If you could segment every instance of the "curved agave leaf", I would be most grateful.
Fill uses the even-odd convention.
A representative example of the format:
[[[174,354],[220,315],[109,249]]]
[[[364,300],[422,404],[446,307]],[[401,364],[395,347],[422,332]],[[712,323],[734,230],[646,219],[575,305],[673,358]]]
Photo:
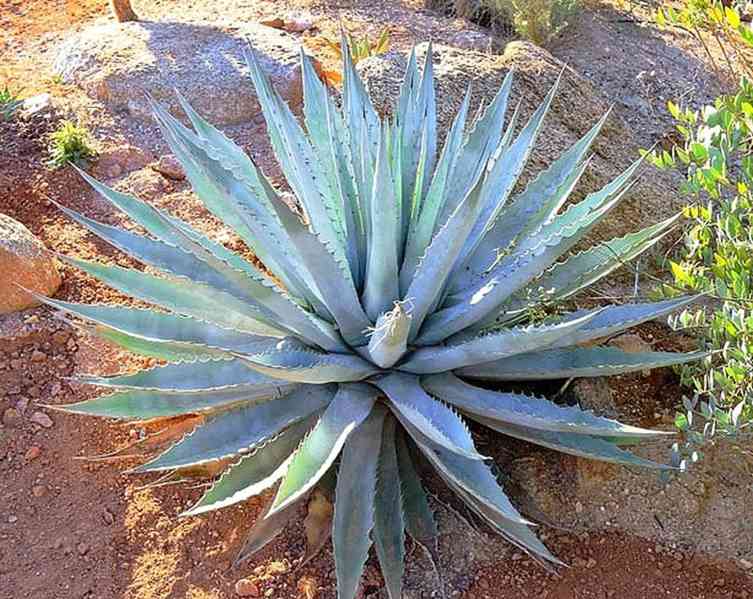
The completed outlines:
[[[203,413],[258,401],[275,399],[285,396],[297,387],[292,384],[278,381],[274,384],[247,385],[200,391],[179,391],[134,389],[101,396],[97,398],[58,407],[64,411],[75,413],[130,420],[145,420],[161,417],[168,417],[194,413]]]
[[[479,116],[466,136],[455,161],[452,176],[448,181],[448,189],[443,207],[438,222],[446,222],[450,215],[465,196],[475,180],[479,165],[485,165],[499,147],[503,129],[504,120],[512,84],[512,69],[506,75],[496,95],[483,114]]]
[[[612,442],[603,438],[564,432],[552,432],[509,424],[472,414],[473,419],[498,432],[545,447],[580,457],[624,465],[658,469],[673,469],[668,465],[660,464],[640,457],[620,448]]]
[[[676,215],[640,231],[616,238],[595,246],[583,252],[570,256],[567,260],[557,263],[518,294],[518,302],[524,302],[528,291],[542,290],[550,299],[566,299],[619,268],[664,238],[679,220],[680,215]]]
[[[415,208],[418,213],[415,224],[412,223],[406,241],[406,248],[400,274],[400,285],[401,293],[405,294],[412,280],[419,261],[424,254],[433,237],[438,221],[439,215],[443,208],[449,188],[448,182],[461,145],[470,99],[470,87],[466,93],[462,104],[453,121],[450,131],[447,136],[442,152],[425,196],[420,204]]]
[[[376,321],[381,314],[389,310],[399,296],[398,263],[398,249],[401,243],[400,228],[400,208],[395,192],[395,183],[393,179],[388,156],[388,148],[390,141],[390,132],[386,125],[382,128],[378,150],[370,206],[370,225],[367,231],[367,257],[364,290],[362,300],[366,313],[372,321]]]
[[[377,386],[386,394],[395,410],[424,433],[429,438],[440,446],[473,460],[481,460],[485,459],[476,450],[469,431],[461,418],[444,404],[430,397],[422,388],[417,377],[400,373],[393,373],[374,381],[373,384]]]
[[[611,112],[608,112],[575,144],[565,152],[551,165],[537,176],[497,217],[486,232],[471,256],[466,269],[457,271],[451,286],[451,292],[455,293],[467,287],[493,265],[498,250],[504,250],[517,238],[533,227],[539,226],[550,219],[558,212],[582,173],[584,156]]]
[[[600,312],[596,311],[565,322],[535,327],[515,328],[480,336],[455,345],[420,348],[411,354],[404,363],[398,366],[399,370],[413,373],[424,374],[442,372],[490,361],[495,359],[531,351],[538,348],[550,346],[562,337],[580,329],[598,316]]]
[[[106,387],[175,391],[189,391],[225,389],[240,386],[248,387],[264,385],[281,386],[280,381],[252,370],[243,360],[231,358],[219,358],[208,360],[199,360],[192,362],[170,364],[140,371],[136,373],[104,377],[83,375],[76,378],[81,382]]]
[[[617,305],[608,306],[600,310],[598,314],[580,329],[569,334],[559,339],[550,346],[553,349],[579,344],[613,335],[646,322],[660,318],[680,309],[699,299],[702,296],[687,296],[658,302]],[[590,312],[586,309],[564,315],[563,320],[578,318]]]
[[[472,229],[464,238],[465,242],[458,258],[458,264],[464,264],[467,258],[474,252],[484,235],[498,217],[529,158],[532,149],[560,82],[561,74],[544,99],[515,140],[509,147],[502,149],[500,156],[496,158],[486,175],[481,196],[481,212]]]
[[[300,446],[292,459],[286,475],[277,492],[270,513],[278,511],[295,501],[312,488],[327,471],[337,457],[350,435],[371,413],[378,393],[373,387],[363,384],[347,384],[341,386],[316,425]]]
[[[272,270],[294,294],[312,301],[309,284],[303,282],[307,274],[301,270],[300,263],[288,250],[287,236],[271,208],[280,200],[249,159],[239,161],[236,153],[229,153],[224,148],[219,150],[205,142],[152,101],[153,113],[167,143],[183,167],[194,190],[208,209],[223,222],[236,232],[266,266]]]
[[[363,380],[380,371],[374,365],[353,354],[340,354],[316,352],[290,338],[280,343],[274,348],[265,350],[261,353],[235,354],[245,361],[254,369],[275,378],[292,381],[315,384],[334,382],[351,382]]]
[[[412,538],[426,549],[434,560],[438,550],[437,543],[438,532],[436,524],[418,473],[415,468],[406,440],[404,431],[399,431],[396,437],[396,444],[405,528]]]
[[[286,331],[268,323],[265,315],[246,303],[228,294],[188,279],[170,279],[153,276],[136,270],[84,261],[68,257],[62,257],[65,261],[117,289],[132,296],[161,306],[174,312],[216,324],[218,326],[261,336],[282,338],[286,336]],[[222,302],[223,310],[216,310],[218,300]]]
[[[451,336],[495,313],[507,299],[526,285],[576,243],[613,208],[618,204],[630,187],[630,180],[642,160],[638,160],[619,177],[597,192],[589,195],[582,201],[572,206],[564,213],[543,226],[524,240],[508,255],[500,261],[484,280],[474,287],[448,299],[445,308],[428,318],[420,336],[415,343],[422,345],[431,345]]]
[[[174,342],[194,346],[198,352],[215,349],[231,352],[236,351],[240,352],[247,351],[251,353],[261,351],[277,341],[264,337],[223,328],[194,318],[149,310],[114,306],[71,303],[35,295],[41,302],[88,321],[98,323],[120,333],[142,341],[163,342]]]
[[[532,524],[519,514],[499,485],[487,464],[482,461],[469,459],[455,453],[447,451],[441,446],[436,444],[419,429],[400,416],[401,422],[423,454],[445,480],[451,482],[466,493],[475,497],[481,501],[501,517],[511,522],[524,525]]]
[[[402,578],[404,571],[404,530],[403,505],[396,445],[396,419],[389,415],[384,423],[380,453],[374,507],[374,544],[390,599],[402,599]]]
[[[309,416],[329,404],[335,393],[335,387],[330,385],[306,385],[297,389],[286,396],[276,400],[230,410],[211,418],[155,459],[134,469],[134,472],[166,470],[205,463],[244,453],[274,436],[288,426]]]
[[[261,105],[274,151],[289,183],[304,207],[313,229],[341,265],[346,263],[342,210],[336,198],[337,192],[331,188],[323,170],[321,161],[317,160],[312,146],[288,106],[272,88],[266,74],[258,63],[254,51],[245,53],[257,96]]]
[[[633,353],[610,347],[574,347],[521,354],[503,359],[463,368],[456,371],[459,376],[497,381],[549,380],[571,378],[608,376],[681,364],[702,359],[710,354],[703,352],[676,353],[670,352],[643,352]]]
[[[475,184],[432,240],[416,268],[413,279],[406,292],[404,300],[413,304],[410,340],[414,339],[426,317],[438,304],[452,268],[463,246],[464,241],[477,220],[481,207],[481,191],[482,179],[479,171]]]
[[[386,410],[378,404],[369,416],[359,427],[356,434],[351,436],[343,450],[337,481],[332,535],[336,573],[338,584],[338,599],[354,599],[367,557],[371,541],[369,534],[374,525],[374,503],[378,461],[382,431]]]
[[[427,392],[455,406],[462,411],[507,424],[518,425],[550,432],[561,432],[583,434],[606,437],[620,437],[642,439],[661,437],[672,433],[644,429],[623,424],[614,420],[602,417],[574,406],[561,406],[547,400],[516,393],[503,393],[475,387],[464,382],[451,373],[442,373],[421,378],[421,383]]]
[[[81,329],[89,333],[130,352],[138,355],[157,358],[169,362],[188,362],[226,357],[226,353],[220,350],[212,349],[188,343],[165,341],[154,341],[134,336],[103,325],[81,323],[76,325]]]
[[[252,454],[243,457],[226,471],[192,508],[181,514],[185,516],[191,516],[228,506],[243,501],[264,491],[285,475],[293,453],[306,434],[316,422],[315,417],[310,417],[294,424],[264,445],[257,448]]]

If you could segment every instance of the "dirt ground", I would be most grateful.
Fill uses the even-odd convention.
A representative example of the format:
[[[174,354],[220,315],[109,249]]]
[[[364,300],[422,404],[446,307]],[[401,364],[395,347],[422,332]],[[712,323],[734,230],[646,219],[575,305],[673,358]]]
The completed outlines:
[[[232,570],[231,564],[246,532],[264,506],[260,499],[197,518],[179,519],[175,516],[197,499],[200,488],[147,486],[153,479],[120,474],[136,460],[106,457],[138,437],[136,428],[44,410],[42,406],[80,401],[93,393],[69,380],[74,373],[123,371],[146,363],[94,340],[40,307],[0,320],[0,505],[0,598],[67,599],[224,599],[234,597],[236,582],[243,577],[251,581],[252,596],[275,598],[335,597],[335,575],[329,547],[304,567],[296,568],[306,548],[301,523],[295,524],[249,563]],[[185,186],[143,169],[160,149],[150,130],[102,113],[75,89],[57,84],[49,71],[50,57],[62,36],[96,19],[108,19],[105,0],[0,0],[0,87],[23,88],[25,95],[48,90],[61,101],[54,117],[0,124],[0,210],[24,223],[55,252],[129,265],[129,261],[66,220],[46,200],[63,199],[65,204],[101,220],[117,223],[117,217],[90,193],[71,169],[48,170],[44,137],[61,117],[75,115],[90,124],[103,157],[94,173],[108,179],[113,164],[132,161],[137,181],[202,229],[214,229],[216,223],[196,207]],[[666,597],[680,599],[753,598],[753,580],[739,562],[698,553],[693,547],[678,547],[614,531],[578,533],[542,527],[542,534],[552,551],[571,566],[553,575],[512,549],[485,556],[459,574],[447,566],[453,552],[440,555],[442,582],[427,586],[409,571],[407,593],[413,597],[461,596],[470,599],[536,597],[557,599]],[[645,13],[621,13],[609,5],[588,9],[573,26],[574,37],[554,42],[554,53],[575,66],[616,101],[626,118],[655,140],[667,127],[664,102],[692,79],[664,77],[680,62],[677,53],[693,53],[692,41],[657,33],[641,21]],[[311,4],[320,33],[306,33],[303,40],[310,48],[324,48],[319,37],[335,30],[338,17],[372,33],[386,23],[392,27],[395,47],[403,48],[430,35],[443,35],[436,23],[456,29],[463,23],[427,19],[414,3],[341,3]],[[56,296],[73,301],[121,303],[129,299],[63,265],[64,284]],[[616,68],[607,53],[589,65],[587,56],[575,48],[585,40],[601,49],[615,28],[630,28],[629,42],[642,52],[623,52]],[[157,19],[188,8],[212,16],[217,4],[209,0],[156,0],[133,3],[147,18]],[[668,411],[679,402],[680,391],[670,373],[670,383],[645,392],[633,418],[653,418],[659,404]],[[226,11],[251,19],[287,11],[290,7],[258,0],[231,0]],[[725,82],[709,80],[707,70],[694,73],[697,103],[709,99]],[[363,597],[384,597],[380,575],[372,557],[362,585]],[[442,489],[433,489],[438,518],[453,518],[459,508]],[[259,153],[259,144],[242,127],[233,134]],[[651,87],[638,75],[654,65]],[[421,563],[420,548],[410,545],[407,554]],[[488,544],[488,533],[479,527],[477,543]],[[671,60],[658,60],[669,43]],[[452,546],[453,538],[444,538],[439,547]],[[639,25],[630,25],[618,19],[638,19]]]

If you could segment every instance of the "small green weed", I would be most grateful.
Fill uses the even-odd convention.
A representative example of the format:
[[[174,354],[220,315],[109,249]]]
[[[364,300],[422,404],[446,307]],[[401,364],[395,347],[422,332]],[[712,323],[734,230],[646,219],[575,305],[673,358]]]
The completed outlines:
[[[70,121],[63,121],[60,125],[50,136],[50,164],[55,168],[59,168],[69,163],[81,166],[85,165],[96,156],[96,151],[91,147],[88,131],[83,127],[77,125]]]
[[[8,121],[12,119],[16,112],[23,103],[19,96],[19,92],[13,92],[6,86],[4,89],[0,90],[0,116],[3,120]]]

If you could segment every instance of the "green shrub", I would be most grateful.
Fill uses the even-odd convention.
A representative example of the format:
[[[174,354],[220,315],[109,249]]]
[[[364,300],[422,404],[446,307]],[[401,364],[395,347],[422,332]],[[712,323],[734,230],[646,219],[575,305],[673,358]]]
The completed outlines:
[[[91,147],[89,133],[84,127],[78,126],[70,121],[63,121],[54,132],[50,133],[50,163],[53,167],[58,168],[70,163],[79,166],[83,166],[96,157],[96,151]]]
[[[390,598],[400,598],[406,532],[424,547],[436,544],[436,525],[412,458],[422,454],[452,490],[500,535],[539,559],[557,562],[503,492],[486,458],[478,453],[466,423],[469,418],[511,437],[578,456],[636,466],[665,468],[619,447],[666,435],[516,392],[497,391],[501,383],[616,374],[698,360],[703,353],[630,352],[589,343],[686,306],[693,298],[564,313],[530,324],[539,302],[569,298],[654,244],[674,225],[674,218],[573,255],[568,252],[624,198],[641,163],[637,161],[610,184],[561,210],[588,163],[587,153],[605,118],[518,194],[512,192],[537,139],[557,85],[516,136],[506,115],[513,77],[509,73],[498,94],[467,128],[469,93],[439,151],[431,51],[420,74],[413,54],[391,120],[380,120],[355,69],[345,41],[342,110],[318,78],[311,60],[303,54],[304,128],[272,87],[254,55],[247,58],[275,154],[306,219],[304,223],[244,152],[183,102],[192,130],[155,104],[155,117],[201,201],[245,241],[266,269],[247,261],[167,213],[104,186],[82,172],[95,189],[150,233],[146,236],[104,225],[66,209],[67,214],[113,245],[162,274],[67,258],[68,262],[125,293],[161,307],[157,310],[82,304],[46,299],[47,304],[94,323],[95,332],[127,349],[163,359],[169,364],[131,374],[83,379],[116,392],[66,407],[71,412],[138,421],[182,417],[195,430],[134,471],[167,473],[175,481],[189,469],[217,462],[231,466],[187,513],[194,515],[239,502],[280,483],[264,516],[256,522],[241,556],[246,558],[268,543],[295,514],[297,506],[327,473],[337,472],[332,533],[339,598],[353,599],[373,540]]]
[[[24,102],[20,99],[18,94],[13,92],[6,86],[4,89],[0,90],[0,115],[4,121],[8,121],[12,119],[16,112]]]
[[[750,425],[753,406],[753,246],[753,160],[751,153],[753,137],[753,85],[744,78],[736,95],[722,97],[700,111],[681,109],[670,101],[669,108],[676,121],[682,143],[670,151],[657,151],[652,154],[653,163],[662,168],[679,167],[688,175],[683,188],[695,201],[684,210],[689,222],[682,245],[670,263],[674,282],[662,287],[662,293],[669,296],[688,291],[707,294],[711,307],[683,311],[676,320],[676,325],[694,332],[704,348],[715,352],[714,356],[700,362],[679,367],[684,382],[693,388],[694,396],[685,402],[685,413],[678,416],[677,425],[687,432],[692,445],[696,447],[720,433],[738,439]],[[706,425],[703,433],[693,430],[694,416]]]
[[[488,10],[501,15],[509,21],[520,36],[542,46],[561,32],[568,24],[568,20],[576,13],[580,0],[483,0],[484,5]]]

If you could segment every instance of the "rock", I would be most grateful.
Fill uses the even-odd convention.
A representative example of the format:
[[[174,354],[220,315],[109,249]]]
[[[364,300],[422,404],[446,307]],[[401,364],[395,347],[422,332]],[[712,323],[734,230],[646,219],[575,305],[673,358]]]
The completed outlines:
[[[21,223],[4,214],[0,214],[0,276],[0,314],[6,314],[34,306],[40,303],[18,286],[19,285],[43,295],[53,295],[61,283],[60,273],[53,259],[39,239]]]
[[[41,453],[41,449],[37,446],[31,446],[26,452],[24,457],[26,461],[32,461],[38,458]]]
[[[110,179],[115,179],[120,177],[125,173],[129,173],[141,169],[150,163],[154,158],[150,152],[128,144],[126,144],[99,155],[95,169],[95,175]]]
[[[8,523],[13,524],[17,522],[18,521],[18,517],[14,515],[10,515],[9,517],[8,515],[7,521]]]
[[[17,409],[13,408],[7,408],[3,413],[2,421],[4,426],[11,427],[16,427],[21,421],[21,414]]]
[[[293,33],[299,33],[310,29],[315,25],[311,15],[304,13],[291,13],[285,20],[283,27],[286,31]]]
[[[593,411],[598,415],[613,418],[617,417],[618,412],[614,397],[607,378],[603,377],[597,377],[595,378],[587,378],[575,379],[570,386],[570,392],[580,407],[584,409]]]
[[[261,111],[243,57],[250,38],[261,64],[284,99],[294,105],[301,103],[302,94],[297,42],[288,34],[259,24],[234,21],[232,28],[176,22],[103,23],[91,26],[65,40],[58,50],[53,69],[65,82],[78,85],[89,95],[103,102],[112,110],[124,111],[137,118],[151,120],[151,110],[145,97],[146,91],[173,112],[180,113],[175,91],[176,87],[200,114],[216,125],[233,124],[250,121]]]
[[[238,596],[245,597],[260,597],[260,591],[257,585],[250,579],[245,578],[237,581],[235,585],[235,591]]]
[[[86,543],[82,542],[77,545],[77,551],[79,555],[83,557],[84,556],[89,552],[89,547]]]
[[[36,349],[32,352],[31,359],[32,361],[37,363],[45,361],[47,357],[45,353],[37,349]]]
[[[44,495],[46,491],[45,487],[42,485],[34,485],[32,488],[32,493],[36,498],[40,497]]]
[[[44,428],[51,428],[54,424],[52,420],[45,412],[37,411],[31,416],[30,421]]]
[[[179,161],[172,155],[162,155],[157,162],[151,165],[151,169],[161,174],[168,179],[179,181],[185,179],[185,173]]]
[[[653,351],[653,348],[651,344],[644,340],[637,333],[625,333],[613,339],[609,342],[610,346],[618,348],[626,352],[632,353],[649,352]]]
[[[284,27],[285,23],[284,19],[280,17],[276,16],[266,17],[259,20],[259,24],[264,26],[273,28],[277,29],[281,29]]]
[[[440,136],[446,134],[469,85],[472,92],[471,115],[482,98],[489,103],[497,92],[505,75],[511,70],[515,72],[510,108],[522,101],[518,123],[524,123],[543,99],[562,71],[562,80],[528,164],[518,184],[518,190],[588,131],[595,122],[608,111],[610,104],[586,79],[562,63],[545,50],[528,42],[516,41],[507,44],[502,55],[493,55],[438,44],[434,45],[434,69],[437,91],[437,110]],[[671,174],[652,172],[628,192],[623,202],[589,234],[583,247],[634,231],[675,214],[682,208],[684,202]],[[592,147],[592,162],[570,199],[580,200],[588,193],[600,188],[618,175],[637,158],[640,145],[631,131],[613,111]],[[381,113],[390,113],[397,99],[407,57],[394,50],[385,54],[364,59],[357,66],[369,89],[375,105]],[[416,49],[420,65],[424,60],[427,44],[419,44]]]
[[[478,31],[470,29],[464,29],[451,35],[447,41],[448,45],[467,50],[472,50],[480,52],[488,53],[492,50],[494,43],[493,38],[488,34]]]
[[[42,93],[24,99],[20,111],[20,115],[24,118],[28,119],[42,114],[51,112],[52,108],[51,95],[48,93]]]

